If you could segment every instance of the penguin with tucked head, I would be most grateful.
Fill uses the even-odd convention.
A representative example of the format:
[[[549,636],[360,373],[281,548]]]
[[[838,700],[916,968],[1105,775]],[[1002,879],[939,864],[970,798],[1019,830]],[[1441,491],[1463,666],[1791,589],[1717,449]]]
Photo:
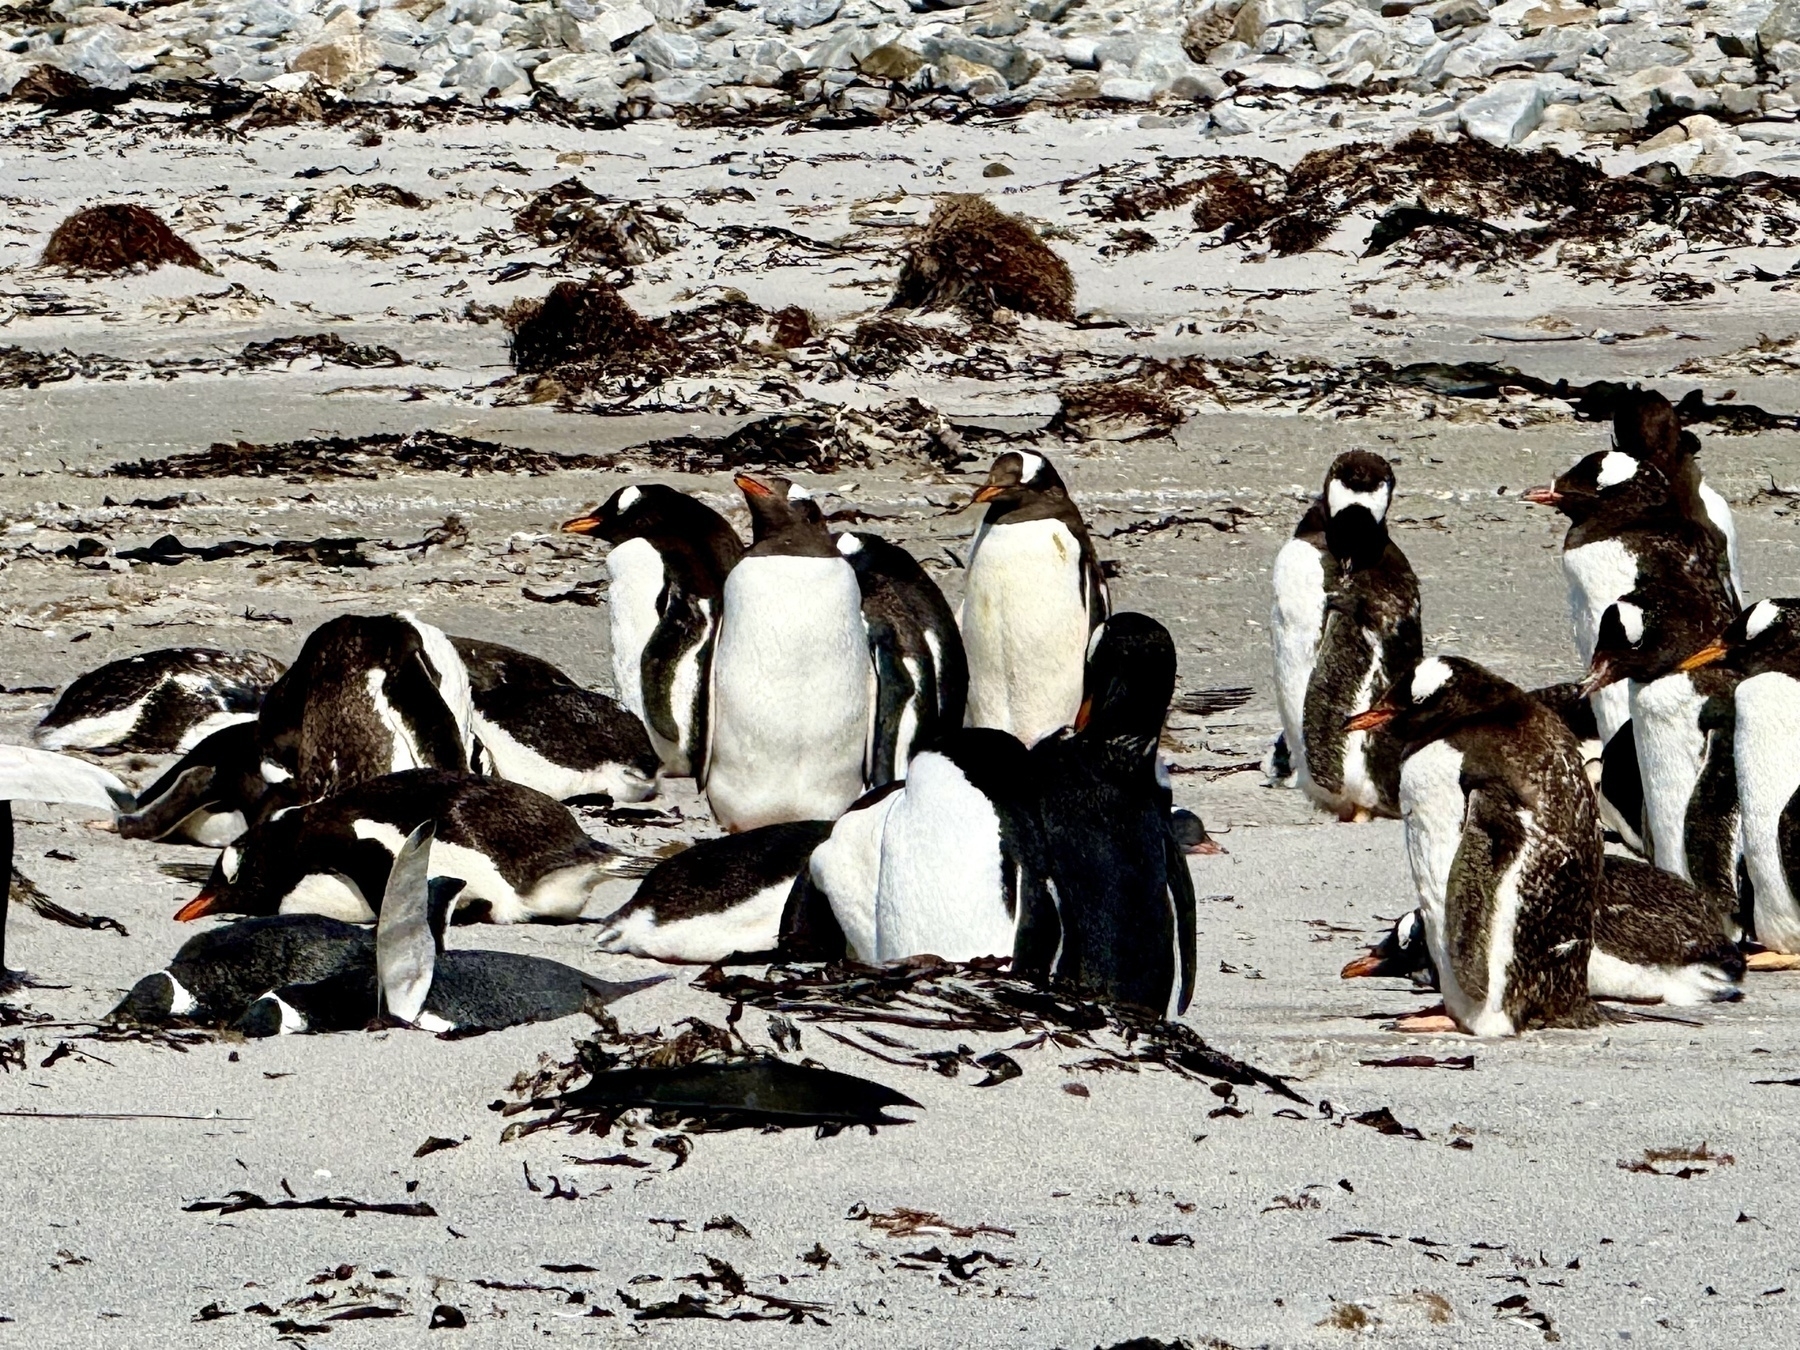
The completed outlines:
[[[267,690],[285,671],[281,663],[259,652],[186,647],[151,651],[112,662],[79,676],[63,691],[32,733],[35,742],[45,750],[83,750],[159,754],[186,752],[221,727],[254,719]]]
[[[264,773],[259,729],[254,722],[241,722],[212,733],[175,762],[137,796],[135,803],[117,817],[116,825],[121,838],[175,841],[219,848],[236,841],[262,813],[262,803],[272,786]]]
[[[1086,671],[1085,693],[1074,728],[1040,742],[1031,753],[1030,773],[1036,790],[1046,879],[1041,898],[1021,919],[1013,972],[1038,981],[1067,984],[1103,998],[1144,1008],[1160,1016],[1185,1010],[1192,995],[1196,956],[1196,902],[1185,854],[1171,831],[1168,792],[1158,781],[1157,749],[1175,686],[1177,654],[1164,626],[1139,613],[1114,614],[1096,633]]]
[[[735,479],[750,507],[755,543],[726,578],[723,610],[711,674],[708,751],[700,782],[719,824],[730,833],[793,820],[832,820],[863,792],[876,683],[855,569],[838,553],[812,494],[782,477],[742,472]]]
[[[592,535],[613,545],[607,556],[612,660],[618,700],[645,724],[668,776],[693,775],[705,754],[708,679],[727,576],[744,553],[742,542],[724,517],[696,499],[665,485],[649,483],[623,487],[592,512],[563,523],[564,532]]]
[[[855,570],[877,678],[876,704],[869,782],[875,786],[904,777],[914,750],[963,725],[967,699],[968,665],[956,619],[941,590],[909,552],[871,532],[855,531],[835,534],[836,547]]]
[[[1073,722],[1081,702],[1088,638],[1111,612],[1107,586],[1083,519],[1054,467],[1040,453],[1009,451],[998,458],[972,501],[988,506],[969,551],[960,623],[969,669],[967,725],[1008,731],[1028,746]]]
[[[1558,717],[1523,691],[1469,660],[1434,655],[1402,675],[1376,706],[1350,719],[1356,730],[1382,730],[1401,746],[1400,811],[1428,949],[1439,974],[1446,1012],[1453,1026],[1480,1036],[1506,1036],[1537,1027],[1595,1025],[1597,1014],[1586,989],[1595,903],[1601,880],[1603,849],[1595,806],[1577,743]]]
[[[1366,451],[1349,451],[1333,460],[1318,505],[1322,510],[1320,573],[1330,572],[1299,713],[1299,738],[1289,742],[1290,763],[1295,744],[1301,749],[1300,783],[1312,798],[1347,821],[1396,812],[1399,758],[1390,739],[1346,729],[1346,718],[1364,708],[1401,672],[1410,669],[1421,656],[1419,584],[1404,554],[1390,539],[1385,522],[1396,480],[1386,458]],[[1277,560],[1277,603],[1272,616],[1279,690],[1298,681],[1299,671],[1288,663],[1304,657],[1308,588],[1300,583],[1311,542],[1303,536],[1289,542]]]
[[[1748,608],[1714,639],[1689,652],[1679,664],[1682,671],[1698,677],[1711,673],[1732,680],[1733,744],[1744,863],[1750,890],[1749,923],[1754,939],[1775,954],[1800,955],[1800,752],[1800,599],[1765,599]]]
[[[871,965],[877,960],[876,911],[886,820],[906,785],[901,779],[876,787],[852,804],[832,825],[828,837],[813,849],[804,867],[798,872],[781,919],[780,949],[793,960],[832,961],[848,957]]]
[[[602,795],[616,803],[639,802],[655,795],[660,761],[641,720],[615,700],[578,685],[551,663],[503,645],[458,637],[451,640],[469,675],[474,727],[483,770],[561,800]]]

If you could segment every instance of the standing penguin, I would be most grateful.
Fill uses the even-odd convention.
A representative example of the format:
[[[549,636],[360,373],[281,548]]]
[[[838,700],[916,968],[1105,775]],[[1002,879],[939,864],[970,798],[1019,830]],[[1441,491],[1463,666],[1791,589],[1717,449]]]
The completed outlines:
[[[1751,923],[1755,940],[1776,954],[1800,954],[1800,599],[1763,599],[1744,612],[1713,641],[1692,652],[1680,663],[1683,671],[1701,675],[1714,670],[1734,677],[1734,753],[1744,861],[1751,892]]]
[[[856,571],[877,683],[870,783],[877,786],[904,777],[914,750],[963,725],[968,692],[968,664],[955,617],[939,588],[909,552],[871,532],[837,533],[835,546]]]
[[[863,792],[876,683],[854,569],[837,551],[816,503],[807,491],[784,478],[745,472],[735,480],[750,506],[755,543],[726,579],[717,648],[712,664],[707,757],[699,782],[720,825],[730,833],[791,820],[832,820]]]
[[[1429,657],[1399,679],[1379,704],[1349,720],[1357,730],[1385,729],[1402,747],[1400,806],[1427,945],[1440,977],[1445,1009],[1457,1027],[1480,1036],[1508,1035],[1536,1027],[1594,1025],[1598,1017],[1586,989],[1596,898],[1601,883],[1603,850],[1595,805],[1577,744],[1565,725],[1536,699],[1472,662],[1457,657]]]
[[[1159,784],[1155,756],[1177,677],[1174,643],[1163,625],[1138,613],[1113,615],[1098,632],[1087,668],[1085,694],[1074,729],[1040,742],[1031,753],[1031,775],[1037,795],[1046,881],[1040,899],[1022,916],[1012,970],[1027,979],[1068,983],[1113,1001],[1132,1004],[1164,1016],[1187,1009],[1195,977],[1196,901],[1184,853],[1170,830],[1168,792]]]
[[[1106,618],[1110,608],[1107,587],[1084,522],[1054,467],[1041,454],[1009,451],[998,458],[972,501],[988,507],[970,548],[960,623],[969,666],[967,725],[1007,730],[1028,746],[1072,722],[1081,704],[1085,655],[1090,634]]]
[[[743,554],[742,542],[723,516],[692,497],[661,484],[635,484],[616,491],[599,509],[563,524],[564,532],[594,535],[613,545],[607,556],[613,669],[619,700],[645,723],[668,776],[687,776],[698,770],[706,744],[706,709],[708,677],[727,576]]]
[[[1271,776],[1289,785],[1303,785],[1330,805],[1369,811],[1351,798],[1374,798],[1363,738],[1342,730],[1343,717],[1364,707],[1392,676],[1418,659],[1418,586],[1404,555],[1389,540],[1385,523],[1396,481],[1386,458],[1363,450],[1339,454],[1328,469],[1324,486],[1277,557],[1273,569],[1274,602],[1271,619],[1277,706],[1283,727],[1271,757]],[[1309,765],[1307,706],[1320,668],[1314,732],[1320,737],[1319,762],[1329,787],[1316,787]],[[1321,661],[1321,645],[1334,599],[1343,591],[1335,611],[1343,617],[1333,627],[1329,661]],[[1359,573],[1353,586],[1345,591],[1343,581]],[[1357,700],[1366,677],[1371,691]],[[1336,725],[1325,725],[1335,708]],[[1346,776],[1357,790],[1346,793]]]
[[[1332,579],[1326,595],[1314,661],[1306,684],[1301,723],[1301,784],[1315,800],[1348,821],[1397,811],[1399,753],[1390,739],[1346,729],[1346,718],[1366,707],[1393,679],[1416,664],[1422,651],[1419,584],[1405,556],[1389,537],[1385,523],[1395,481],[1386,458],[1366,451],[1350,451],[1335,459],[1325,483],[1323,539]],[[1278,666],[1289,635],[1279,593],[1276,611]]]

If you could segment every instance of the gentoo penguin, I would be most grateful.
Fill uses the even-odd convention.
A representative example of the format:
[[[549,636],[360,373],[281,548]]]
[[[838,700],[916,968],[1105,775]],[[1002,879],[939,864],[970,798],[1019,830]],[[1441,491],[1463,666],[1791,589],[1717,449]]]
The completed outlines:
[[[58,751],[71,749],[158,754],[185,752],[222,726],[254,719],[267,690],[285,671],[280,662],[258,652],[185,647],[157,650],[114,661],[78,677],[61,694],[34,731],[33,738],[41,748]]]
[[[263,810],[317,800],[376,777],[422,767],[468,773],[474,748],[473,709],[467,674],[448,635],[404,611],[396,615],[344,616],[326,622],[309,635],[293,665],[269,691],[257,720],[264,773],[275,790],[264,798]]]
[[[1729,617],[1720,605],[1684,584],[1667,584],[1654,590],[1636,591],[1609,606],[1602,620],[1586,690],[1602,689],[1615,682],[1627,682],[1631,731],[1638,759],[1643,801],[1643,832],[1646,854],[1654,863],[1716,895],[1735,895],[1738,845],[1732,695],[1735,677],[1721,670],[1679,670],[1681,659],[1723,628]]]
[[[988,505],[970,548],[960,622],[970,672],[966,724],[1009,731],[1028,746],[1072,722],[1081,703],[1085,654],[1090,634],[1110,613],[1108,590],[1084,522],[1054,467],[1041,454],[1011,451],[999,456],[972,502]]]
[[[457,877],[466,883],[457,907],[496,923],[578,918],[594,889],[609,878],[633,874],[639,863],[585,834],[570,812],[558,802],[519,784],[437,770],[412,770],[364,782],[338,795],[276,815],[224,849],[203,891],[175,915],[182,922],[215,913],[319,913],[357,923],[372,919],[395,855],[407,834],[423,822],[436,821],[438,839],[432,852],[434,875]]]
[[[1736,531],[1730,508],[1723,496],[1705,483],[1697,459],[1702,446],[1695,434],[1681,430],[1678,410],[1657,390],[1633,389],[1622,395],[1614,410],[1614,448],[1658,469],[1668,482],[1672,503],[1684,518],[1711,529],[1718,547],[1722,581],[1738,608],[1743,602],[1743,576],[1739,562]]]
[[[876,684],[855,572],[836,550],[818,507],[807,491],[786,479],[745,472],[735,480],[750,505],[755,543],[726,578],[721,621],[711,672],[707,757],[700,782],[719,824],[730,833],[791,820],[832,820],[862,793]]]
[[[599,950],[670,962],[712,964],[738,953],[774,953],[780,942],[781,919],[797,875],[806,867],[813,851],[832,831],[831,821],[804,821],[765,826],[734,835],[700,841],[658,864],[645,877],[630,900],[609,918],[598,937]]]
[[[261,803],[271,786],[263,771],[258,727],[252,721],[225,726],[198,743],[139,794],[133,807],[117,816],[117,829],[122,838],[179,841],[217,848],[234,842],[261,813]]]
[[[660,760],[640,719],[610,697],[581,687],[549,662],[498,644],[453,636],[452,643],[467,672],[473,707],[472,727],[479,746],[482,770],[562,800],[603,795],[616,803],[639,802],[655,796]]]
[[[1645,850],[1642,838],[1643,795],[1636,754],[1635,739],[1629,718],[1609,742],[1601,739],[1593,703],[1582,682],[1572,681],[1533,690],[1530,695],[1554,712],[1566,725],[1579,743],[1604,828],[1613,831],[1626,846],[1641,855]]]
[[[724,517],[688,495],[661,484],[633,485],[618,490],[598,509],[563,524],[564,532],[593,535],[613,545],[607,556],[613,670],[619,700],[644,722],[668,776],[687,776],[697,771],[705,751],[708,676],[727,576],[743,554],[743,544]]]
[[[1347,717],[1365,708],[1395,677],[1418,662],[1422,648],[1419,584],[1403,552],[1389,539],[1385,521],[1395,479],[1386,458],[1366,451],[1350,451],[1334,460],[1322,494],[1324,543],[1332,574],[1302,711],[1302,786],[1317,802],[1348,820],[1395,814],[1398,788],[1398,752],[1391,740],[1345,729]],[[1285,636],[1277,632],[1278,663]],[[1281,623],[1282,603],[1277,599],[1276,622]]]
[[[1304,785],[1352,812],[1372,810],[1350,803],[1349,796],[1372,797],[1364,741],[1341,730],[1343,717],[1362,708],[1373,694],[1340,713],[1335,726],[1319,725],[1321,764],[1333,789],[1313,789],[1308,764],[1306,711],[1331,602],[1348,570],[1365,573],[1337,609],[1344,621],[1334,626],[1333,657],[1315,700],[1318,721],[1343,699],[1353,700],[1366,674],[1374,692],[1386,687],[1381,670],[1390,654],[1394,662],[1387,678],[1417,660],[1418,588],[1408,563],[1387,537],[1386,520],[1396,481],[1386,458],[1363,450],[1340,454],[1329,467],[1322,490],[1277,555],[1273,570],[1272,642],[1281,733],[1270,759],[1269,776],[1287,785]],[[1356,621],[1356,610],[1372,608],[1380,621],[1366,633]],[[1347,772],[1359,791],[1347,795],[1344,788]],[[1379,777],[1391,780],[1392,766],[1383,765]],[[1409,650],[1388,652],[1396,638]]]
[[[1748,608],[1715,639],[1687,655],[1680,667],[1696,676],[1718,671],[1736,680],[1733,696],[1733,743],[1743,854],[1751,896],[1751,923],[1755,940],[1776,954],[1800,954],[1800,733],[1800,599],[1765,599]]]
[[[856,572],[877,680],[870,784],[879,785],[903,777],[914,749],[963,724],[968,692],[968,665],[955,616],[936,584],[908,551],[870,532],[843,532],[834,536],[837,549]]]
[[[30,976],[5,967],[6,928],[14,873],[13,863],[14,845],[12,803],[17,800],[51,803],[72,808],[72,814],[109,815],[132,803],[132,794],[122,781],[104,769],[58,753],[0,744],[0,849],[4,870],[0,875],[0,993],[29,984]]]
[[[805,867],[797,875],[781,920],[780,949],[793,959],[827,961],[848,957],[871,965],[877,960],[876,905],[886,821],[906,783],[901,779],[875,788],[856,801],[833,823],[829,836],[814,848]]]
[[[1740,994],[1745,961],[1736,943],[1724,931],[1730,916],[1697,888],[1670,873],[1635,859],[1609,854],[1603,859],[1602,888],[1597,898],[1587,978],[1590,996],[1687,1006],[1734,999]],[[1401,916],[1373,949],[1347,963],[1341,977],[1408,976],[1415,984],[1436,988],[1439,980],[1427,944],[1421,912],[1416,910]]]
[[[1350,719],[1357,730],[1383,729],[1402,746],[1400,809],[1428,947],[1439,974],[1445,1007],[1455,1026],[1480,1036],[1508,1035],[1536,1027],[1593,1025],[1598,1018],[1587,992],[1587,973],[1603,853],[1597,814],[1577,743],[1562,721],[1528,694],[1465,658],[1429,656],[1397,680],[1380,703]]]
[[[1029,776],[1037,797],[1045,880],[1022,915],[1013,972],[1029,979],[1067,984],[1115,1002],[1137,1005],[1162,1016],[1187,1009],[1195,978],[1196,903],[1185,857],[1170,830],[1167,793],[1157,781],[1156,752],[1176,680],[1175,644],[1163,625],[1139,613],[1115,614],[1097,631],[1087,666],[1085,693],[1074,728],[1040,741],[1031,753]]]
[[[431,824],[426,822],[404,840],[389,873],[376,929],[315,914],[287,914],[249,919],[201,933],[184,944],[167,967],[138,981],[107,1019],[126,1024],[161,1024],[174,1018],[234,1028],[249,1036],[359,1029],[383,1016],[435,1033],[460,1028],[494,1029],[562,1017],[599,1007],[658,980],[615,985],[541,956],[474,950],[445,950],[443,931],[460,879],[430,876]]]

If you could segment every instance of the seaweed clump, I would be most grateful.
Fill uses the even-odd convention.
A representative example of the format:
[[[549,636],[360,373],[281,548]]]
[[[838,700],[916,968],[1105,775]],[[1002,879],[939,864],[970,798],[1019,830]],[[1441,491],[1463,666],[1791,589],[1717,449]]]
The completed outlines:
[[[681,345],[661,326],[639,315],[606,279],[591,275],[585,282],[561,281],[540,301],[520,301],[509,310],[504,321],[511,334],[511,361],[520,373],[551,374],[569,391],[587,387],[612,374],[642,375],[659,382],[681,366]]]
[[[133,270],[151,271],[168,264],[210,271],[202,256],[149,209],[127,203],[112,203],[81,210],[63,221],[52,234],[43,254],[44,265],[72,271],[115,274]]]
[[[1002,213],[978,194],[954,194],[941,198],[910,250],[888,307],[928,310],[956,309],[975,319],[992,319],[999,308],[1065,322],[1074,320],[1075,281],[1066,262],[1048,247],[1028,221]]]

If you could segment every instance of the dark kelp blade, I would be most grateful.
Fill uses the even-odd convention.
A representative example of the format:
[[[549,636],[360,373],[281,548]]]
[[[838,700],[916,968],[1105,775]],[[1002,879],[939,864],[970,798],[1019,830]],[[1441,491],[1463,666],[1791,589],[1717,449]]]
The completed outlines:
[[[763,1122],[785,1126],[832,1125],[890,1125],[910,1122],[886,1114],[886,1107],[921,1108],[919,1103],[881,1083],[825,1069],[807,1068],[773,1059],[739,1063],[698,1063],[676,1068],[632,1068],[597,1073],[585,1086],[539,1105],[586,1110],[621,1110],[639,1107],[682,1112],[701,1117],[719,1115],[746,1123]]]

